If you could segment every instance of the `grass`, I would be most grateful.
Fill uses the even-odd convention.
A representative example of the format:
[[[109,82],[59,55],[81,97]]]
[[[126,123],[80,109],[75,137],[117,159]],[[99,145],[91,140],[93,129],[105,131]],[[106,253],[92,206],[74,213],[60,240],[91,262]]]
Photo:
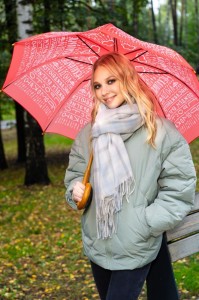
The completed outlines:
[[[20,299],[30,300],[41,299],[72,300],[90,300],[99,299],[91,274],[89,264],[82,251],[80,220],[81,212],[75,212],[65,204],[63,180],[68,160],[68,152],[72,141],[57,135],[45,135],[45,140],[49,174],[52,183],[47,186],[36,185],[29,187],[23,186],[24,174],[24,167],[15,164],[16,152],[15,129],[3,131],[3,137],[7,156],[9,163],[9,169],[0,172],[0,275],[0,299]],[[197,254],[174,263],[175,275],[181,295],[181,299],[199,299],[199,256]],[[191,144],[191,148],[197,171],[199,174],[199,140]],[[144,291],[140,299],[146,299]]]

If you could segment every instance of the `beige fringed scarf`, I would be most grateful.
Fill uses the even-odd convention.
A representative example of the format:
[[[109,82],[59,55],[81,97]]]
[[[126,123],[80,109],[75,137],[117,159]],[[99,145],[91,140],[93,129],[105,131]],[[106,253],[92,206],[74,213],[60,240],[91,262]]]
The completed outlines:
[[[94,124],[92,128],[93,147],[94,157],[93,161],[94,173],[94,197],[96,204],[96,217],[98,238],[106,239],[110,237],[116,232],[116,214],[121,210],[123,196],[128,201],[129,196],[133,192],[135,183],[128,155],[124,143],[133,133],[135,131],[143,125],[143,121],[138,109],[137,104],[130,105],[126,104],[114,109],[108,109],[104,104],[100,104],[99,110]]]

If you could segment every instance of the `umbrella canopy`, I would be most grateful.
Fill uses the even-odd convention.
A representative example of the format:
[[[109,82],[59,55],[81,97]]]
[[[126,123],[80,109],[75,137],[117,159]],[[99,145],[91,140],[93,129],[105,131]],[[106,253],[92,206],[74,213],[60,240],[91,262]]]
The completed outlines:
[[[22,105],[38,122],[44,132],[58,133],[71,138],[75,138],[80,129],[89,122],[93,103],[90,86],[90,80],[93,64],[100,56],[109,52],[116,51],[125,55],[130,59],[142,79],[152,90],[158,100],[159,108],[159,113],[172,121],[189,143],[199,135],[199,83],[193,69],[184,58],[176,52],[169,48],[150,43],[144,42],[133,37],[111,24],[106,24],[95,29],[83,32],[49,32],[27,38],[15,43],[11,64],[2,90]]]

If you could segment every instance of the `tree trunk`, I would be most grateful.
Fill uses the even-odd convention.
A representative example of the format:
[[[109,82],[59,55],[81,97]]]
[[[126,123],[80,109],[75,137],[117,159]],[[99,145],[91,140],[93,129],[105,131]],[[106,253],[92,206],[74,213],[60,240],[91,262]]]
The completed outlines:
[[[156,21],[154,11],[153,4],[153,0],[151,0],[151,9],[152,23],[153,27],[154,41],[157,45],[158,44],[157,29],[156,25]]]
[[[167,9],[166,13],[166,17],[165,30],[165,37],[166,37],[164,42],[166,43],[164,44],[169,44],[170,36],[170,31],[169,20],[171,5],[171,0],[168,0],[168,4],[166,9]]]
[[[184,27],[183,42],[184,40],[183,44],[185,50],[186,49],[188,48],[188,19],[187,14],[188,16],[187,11],[187,0],[184,0],[184,16],[185,14],[184,23]]]
[[[22,39],[26,38],[31,35],[33,31],[32,28],[32,13],[33,9],[31,4],[26,1],[22,0],[16,0],[17,8],[17,17],[18,31],[18,35],[19,39]]]
[[[132,15],[133,19],[133,36],[136,37],[138,36],[138,16],[137,7],[137,3],[135,2],[133,2],[133,11]]]
[[[44,0],[44,32],[49,32],[50,30],[50,20],[49,16],[50,12],[50,0]]]
[[[25,181],[25,185],[30,185],[35,184],[37,183],[46,185],[50,183],[49,176],[48,178],[47,166],[45,156],[45,149],[43,141],[43,137],[42,132],[40,127],[34,119],[27,113],[26,139],[27,150],[26,167]]]
[[[185,0],[181,0],[181,10],[180,25],[179,40],[179,45],[182,46],[182,42],[183,38],[182,39],[183,35],[184,21],[184,15],[186,18],[185,13]]]
[[[21,105],[19,105],[16,101],[15,105],[15,109],[17,128],[17,149],[18,147],[17,156],[17,163],[24,163],[26,160],[26,152],[25,135],[25,127],[24,114],[24,110]]]
[[[45,156],[45,150],[43,136],[40,128],[36,121],[25,111],[26,117],[26,128],[25,133],[26,139],[25,137],[26,147],[26,168],[25,179],[24,181],[25,185],[29,185],[37,183],[40,184],[49,184],[50,181],[48,176],[47,167]],[[17,0],[17,9],[18,23],[19,35],[20,39],[27,38],[32,32],[32,4],[24,4],[24,1]]]
[[[23,108],[18,104],[16,105],[15,106],[16,124],[17,132],[17,144],[18,148],[17,157],[17,162],[22,163],[20,162],[25,162],[25,144],[24,127],[24,123]],[[16,6],[16,1],[14,0],[4,0],[5,9],[6,13],[6,23],[8,30],[8,38],[10,42],[10,46],[11,45],[18,39],[17,27]]]
[[[64,9],[65,1],[63,0],[58,0],[58,6],[59,10],[60,22],[59,21],[60,25],[59,28],[61,29],[59,30],[65,31],[64,21],[65,19]]]
[[[0,170],[6,169],[8,167],[5,154],[3,143],[1,128],[1,123],[2,117],[1,104],[0,106]]]
[[[172,15],[173,27],[174,44],[176,46],[178,46],[178,35],[177,20],[177,0],[170,0],[171,10]]]
[[[17,26],[16,9],[16,0],[4,0],[5,11],[6,15],[6,25],[8,29],[8,38],[11,45],[17,40]]]
[[[196,25],[197,39],[198,49],[199,47],[199,19],[198,4],[198,0],[195,0],[195,15],[196,23],[195,21]]]

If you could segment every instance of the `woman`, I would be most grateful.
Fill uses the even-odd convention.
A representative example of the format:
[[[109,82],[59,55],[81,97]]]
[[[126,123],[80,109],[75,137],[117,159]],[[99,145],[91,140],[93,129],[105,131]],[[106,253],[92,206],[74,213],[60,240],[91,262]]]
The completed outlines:
[[[139,295],[150,268],[151,262],[155,260],[161,246],[163,232],[177,225],[190,210],[194,200],[196,176],[188,144],[169,120],[158,118],[155,111],[155,99],[149,88],[145,85],[128,59],[123,55],[116,53],[109,53],[99,58],[94,64],[91,82],[94,99],[94,106],[91,123],[85,126],[76,139],[71,150],[68,169],[65,176],[66,197],[69,204],[75,209],[83,196],[85,187],[81,182],[91,151],[93,151],[93,162],[91,172],[90,181],[93,188],[93,198],[90,205],[84,212],[82,216],[82,235],[84,251],[90,261],[94,277],[101,300],[136,300]]]

